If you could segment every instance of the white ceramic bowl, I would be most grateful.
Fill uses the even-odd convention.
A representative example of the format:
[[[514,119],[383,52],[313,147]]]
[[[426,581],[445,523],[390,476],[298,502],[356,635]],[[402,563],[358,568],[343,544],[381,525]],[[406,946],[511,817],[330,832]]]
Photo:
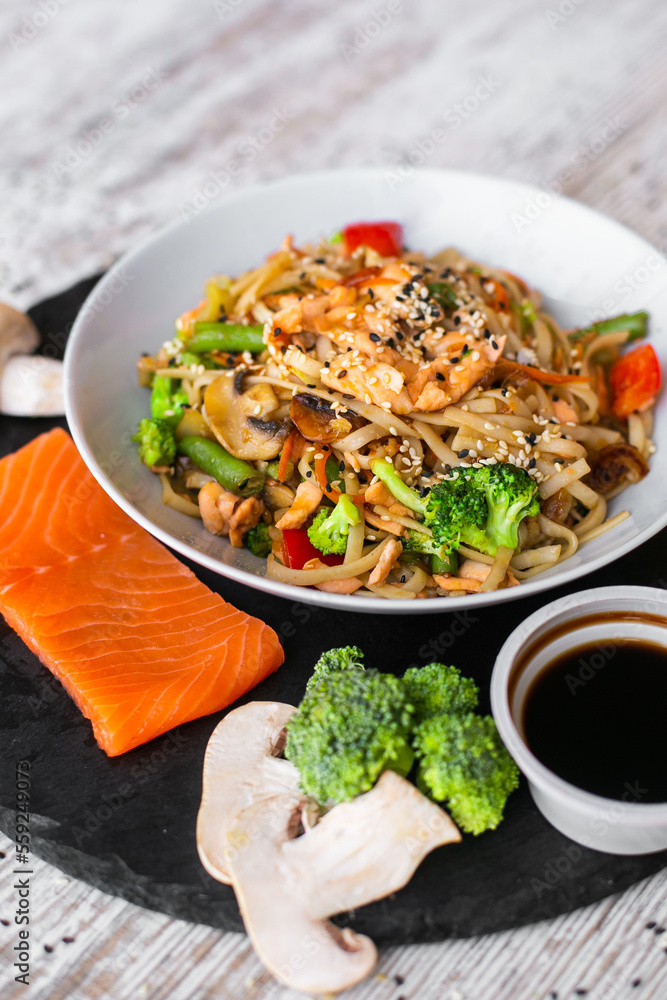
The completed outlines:
[[[578,578],[633,549],[667,524],[667,406],[659,403],[655,435],[659,449],[653,459],[649,483],[632,487],[610,504],[611,514],[627,506],[632,516],[612,532],[592,541],[559,567],[518,587],[487,594],[428,600],[392,601],[333,595],[264,579],[264,562],[206,532],[200,523],[161,504],[160,481],[140,464],[131,437],[140,419],[148,413],[148,391],[137,388],[136,359],[142,351],[152,352],[173,335],[175,317],[200,300],[205,280],[213,273],[235,274],[257,265],[291,231],[299,243],[329,233],[350,221],[392,218],[403,223],[408,246],[432,252],[451,244],[477,259],[515,271],[544,293],[547,307],[566,325],[583,324],[593,316],[643,308],[651,310],[651,341],[667,356],[667,271],[657,251],[631,231],[581,205],[522,184],[456,171],[419,170],[403,182],[388,170],[372,169],[301,175],[261,187],[245,189],[208,210],[163,230],[115,264],[90,294],[71,332],[65,362],[66,413],[77,446],[97,480],[127,513],[165,543],[195,561],[227,577],[286,598],[354,611],[423,613],[477,607],[526,596]]]
[[[567,596],[544,607],[526,619],[507,639],[497,658],[491,680],[491,701],[493,714],[503,741],[528,780],[531,793],[536,805],[553,826],[578,843],[608,853],[626,855],[650,853],[667,849],[667,803],[650,804],[638,801],[629,788],[624,801],[608,799],[580,789],[559,777],[538,760],[526,745],[521,722],[526,694],[535,678],[544,667],[572,647],[592,643],[610,643],[621,638],[652,642],[667,647],[667,592],[658,589],[626,586],[592,589]],[[662,623],[634,618],[625,622],[610,620],[585,625],[587,616],[605,613],[658,616]],[[550,639],[551,631],[567,624],[565,632]],[[534,643],[538,649],[530,653]]]

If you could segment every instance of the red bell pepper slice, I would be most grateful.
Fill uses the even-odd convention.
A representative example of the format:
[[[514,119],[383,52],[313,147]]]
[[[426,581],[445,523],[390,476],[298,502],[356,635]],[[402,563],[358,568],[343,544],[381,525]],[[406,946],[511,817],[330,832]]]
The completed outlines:
[[[612,411],[615,416],[623,418],[649,404],[661,387],[661,374],[660,363],[651,344],[644,344],[621,357],[615,362],[610,371],[609,378],[612,395]]]
[[[312,559],[316,558],[328,566],[334,566],[341,565],[344,561],[344,557],[336,555],[325,555],[312,545],[305,527],[296,529],[283,529],[283,559],[286,566],[291,569],[303,569],[305,563]]]
[[[399,223],[388,221],[380,222],[364,222],[347,225],[342,231],[345,252],[349,255],[360,246],[365,245],[371,248],[382,256],[387,257],[400,256],[403,244],[403,227]]]

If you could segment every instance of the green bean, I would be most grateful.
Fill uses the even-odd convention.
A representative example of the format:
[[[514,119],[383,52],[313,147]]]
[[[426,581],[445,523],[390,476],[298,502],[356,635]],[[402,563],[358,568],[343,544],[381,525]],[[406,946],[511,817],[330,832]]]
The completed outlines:
[[[217,442],[196,436],[186,436],[177,443],[178,451],[185,455],[227,489],[242,496],[249,496],[260,492],[264,485],[265,476],[252,465],[230,454]]]
[[[267,477],[278,481],[278,473],[280,464],[279,460],[274,460],[269,462],[266,469],[266,473]],[[291,460],[288,460],[283,481],[288,481],[294,473],[295,465]]]
[[[219,322],[196,322],[193,335],[186,345],[188,351],[197,354],[207,353],[212,351],[233,352],[241,352],[248,351],[256,354],[260,353],[266,349],[263,339],[263,326],[259,325],[246,326],[241,324],[234,324]]]
[[[647,332],[648,313],[644,311],[640,311],[630,314],[624,314],[594,323],[587,327],[569,333],[569,340],[575,341],[588,334],[594,332],[598,335],[627,330],[629,333],[628,342],[645,337]]]
[[[458,572],[458,560],[456,552],[452,551],[445,560],[440,559],[437,555],[432,555],[431,559],[432,565],[432,572],[438,574],[442,574],[446,573],[455,574]]]

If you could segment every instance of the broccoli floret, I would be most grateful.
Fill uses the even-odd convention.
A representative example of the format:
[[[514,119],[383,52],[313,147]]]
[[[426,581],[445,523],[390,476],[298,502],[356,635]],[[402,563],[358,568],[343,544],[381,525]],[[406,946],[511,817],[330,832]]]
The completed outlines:
[[[355,670],[365,670],[364,661],[364,654],[358,646],[349,646],[332,649],[324,653],[316,663],[311,676],[308,681],[306,689],[307,692],[318,683],[320,679],[336,671]]]
[[[447,552],[457,549],[462,542],[478,549],[486,540],[485,525],[488,511],[484,495],[474,488],[473,476],[466,472],[437,483],[428,494],[425,522],[432,529],[434,541]]]
[[[308,536],[312,544],[325,555],[341,555],[345,553],[350,526],[360,524],[360,517],[357,507],[344,493],[339,499],[334,510],[323,509],[316,516],[312,524],[308,529]]]
[[[182,419],[182,407],[188,405],[187,393],[179,387],[174,388],[174,380],[168,377],[156,374],[153,380],[151,399],[151,415],[154,421],[159,421],[174,429]]]
[[[402,683],[397,677],[374,670],[334,668],[329,673],[323,672],[315,684],[310,686],[298,709],[288,722],[285,755],[299,769],[302,789],[322,805],[349,800],[371,789],[383,771],[390,769],[405,777],[411,769],[414,757],[410,744],[412,710],[406,699]]]
[[[471,712],[466,714],[453,714],[432,717],[421,723],[415,731],[413,746],[420,762],[418,778],[419,787],[436,801],[444,802],[456,823],[465,831],[476,835],[488,829],[495,829],[503,818],[503,811],[508,795],[518,786],[519,776],[518,769],[501,741],[494,720],[489,716],[481,717]]]
[[[494,554],[498,546],[506,546],[515,550],[519,544],[518,535],[518,528],[522,519],[527,516],[537,516],[540,510],[537,495],[537,486],[526,471],[509,463],[505,463],[475,470],[474,483],[477,489],[484,493],[488,507],[488,516],[486,524],[486,532],[495,548],[490,554]],[[487,547],[484,551],[490,551]]]
[[[169,466],[174,462],[176,455],[176,444],[172,429],[168,424],[162,421],[145,418],[140,421],[137,433],[131,439],[139,444],[138,452],[141,458],[147,466]]]
[[[423,497],[404,483],[391,464],[382,459],[371,462],[371,469],[384,483],[396,499],[422,517],[425,524],[431,528],[433,547],[440,546],[440,551],[432,553],[442,560],[462,543],[494,556],[499,546],[518,548],[518,525],[525,516],[535,516],[540,512],[536,485],[527,472],[509,463],[459,471],[438,483]],[[413,539],[409,539],[407,546],[419,544]]]
[[[245,535],[245,544],[252,554],[261,558],[265,558],[270,554],[272,547],[272,541],[269,535],[269,527],[265,522],[260,522]]]
[[[448,713],[468,713],[476,708],[479,700],[479,694],[477,686],[472,679],[462,677],[458,668],[438,663],[432,663],[420,668],[418,667],[409,668],[402,677],[407,699],[414,708],[414,721],[417,725],[429,718],[444,715]]]

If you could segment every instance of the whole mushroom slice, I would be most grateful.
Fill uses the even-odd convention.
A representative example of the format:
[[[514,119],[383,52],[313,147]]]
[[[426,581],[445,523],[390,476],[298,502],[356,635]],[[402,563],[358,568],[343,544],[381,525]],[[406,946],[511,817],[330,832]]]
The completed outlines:
[[[374,942],[348,929],[340,931],[327,918],[387,896],[405,885],[425,856],[437,846],[460,840],[459,830],[443,810],[423,796],[410,782],[387,770],[370,792],[332,808],[316,826],[303,832],[299,820],[300,806],[286,795],[258,801],[241,811],[227,835],[227,861],[246,928],[262,961],[278,980],[291,988],[310,993],[336,992],[356,984],[372,971],[377,958]]]
[[[206,414],[212,430],[219,442],[232,454],[246,461],[267,460],[275,458],[279,453],[291,427],[289,421],[277,421],[255,416],[255,412],[262,413],[268,411],[266,398],[258,399],[254,387],[244,393],[243,382],[245,373],[230,371],[215,379],[208,387],[205,394],[205,404]]]
[[[0,373],[0,413],[16,416],[56,416],[64,413],[63,379],[63,367],[60,361],[37,355],[18,355],[11,357]]]
[[[299,773],[290,762],[279,757],[284,745],[285,725],[296,709],[290,705],[273,702],[252,702],[229,712],[218,725],[210,738],[204,759],[202,799],[197,821],[197,844],[200,858],[207,871],[216,879],[227,884],[232,882],[225,856],[228,834],[238,814],[251,805],[282,794],[295,807],[304,799],[303,793],[299,789]]]
[[[56,416],[64,413],[64,400],[62,386],[62,363],[53,359],[32,355],[41,340],[36,327],[28,316],[5,303],[0,303],[0,412],[16,416]]]

